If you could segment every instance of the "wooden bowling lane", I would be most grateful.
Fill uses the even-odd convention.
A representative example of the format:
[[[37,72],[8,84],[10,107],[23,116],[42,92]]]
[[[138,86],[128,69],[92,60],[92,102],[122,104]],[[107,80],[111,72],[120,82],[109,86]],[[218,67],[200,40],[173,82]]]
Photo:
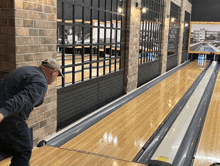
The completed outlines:
[[[220,105],[220,72],[218,72],[218,74],[214,88],[212,96],[207,115],[203,129],[199,143],[199,144],[195,157],[194,166],[208,166],[213,163],[216,162],[220,162],[220,119],[220,109],[219,111]]]
[[[33,151],[31,160],[30,161],[30,166],[144,166],[141,164],[113,159],[108,157],[102,156],[97,156],[97,155],[80,152],[73,151],[69,150],[61,149],[49,146],[44,146],[40,148],[35,148]],[[11,163],[10,162],[11,159],[7,158],[9,159],[3,160],[0,164],[2,166],[7,166]]]
[[[115,60],[111,60],[111,71],[110,71],[109,64],[109,60],[106,60],[105,63],[105,74],[108,74],[110,72],[112,72],[111,73],[115,71],[115,66],[116,68],[116,71],[119,70],[120,65],[119,63],[119,59],[117,59],[116,62],[116,67],[115,65]],[[75,73],[75,82],[78,82],[82,80],[82,65],[75,67],[75,71],[81,71]],[[69,74],[65,74],[65,83],[67,84],[72,82],[72,73],[67,73]],[[104,68],[103,63],[105,62],[99,62],[99,74],[100,76],[104,75]],[[90,69],[84,69],[84,79],[90,78]],[[97,68],[92,68],[92,75],[91,77],[93,78],[97,76]],[[58,77],[57,80],[57,86],[61,86],[62,84],[62,77]],[[68,67],[70,68],[65,68],[65,72],[72,71],[72,67]],[[97,63],[91,63],[92,67],[97,67]],[[84,68],[89,68],[90,66],[90,64],[86,64],[85,66],[84,64]],[[71,59],[70,61],[72,61]]]
[[[90,61],[90,55],[86,54],[85,55],[83,59],[82,55],[75,55],[75,63],[82,63],[83,61],[87,62],[85,61]],[[104,61],[105,59],[106,63],[110,60],[111,60],[113,63],[114,59],[109,59],[111,58],[109,57],[104,57],[106,58],[102,57],[98,57],[98,58],[97,60],[97,55],[93,55],[91,61],[92,62],[94,63],[95,62],[98,60],[102,60]],[[71,53],[70,55],[65,56],[65,62],[66,66],[68,64],[72,64],[73,62]],[[62,64],[62,57],[58,57],[58,59],[57,59],[61,66]],[[112,58],[114,57],[113,55]]]
[[[128,161],[132,161],[133,159],[151,136],[177,103],[203,70],[204,67],[199,66],[197,61],[194,61],[189,64],[176,72],[150,89],[145,92],[97,123],[85,131],[62,146],[61,148],[67,149],[84,151],[112,157]]]
[[[11,158],[13,157],[9,157],[7,158],[2,161],[0,161],[0,165],[3,166],[9,166],[10,164]]]
[[[2,161],[0,161],[0,166],[9,166],[11,162],[12,157],[9,157],[7,158]],[[32,157],[33,159],[33,155],[36,154],[39,149],[39,147],[38,149],[37,147],[33,149],[32,152]],[[46,153],[41,154],[43,155]]]
[[[65,64],[72,64],[72,55],[71,54],[67,56],[65,56]],[[75,63],[82,63],[82,55],[76,55],[75,58]],[[90,56],[86,54],[85,53],[84,61],[86,61],[90,60]],[[97,61],[97,55],[93,55],[92,57],[92,61]],[[62,57],[59,57],[58,60],[59,63],[62,64]],[[98,58],[101,59],[101,60],[105,58],[100,58],[102,57]]]

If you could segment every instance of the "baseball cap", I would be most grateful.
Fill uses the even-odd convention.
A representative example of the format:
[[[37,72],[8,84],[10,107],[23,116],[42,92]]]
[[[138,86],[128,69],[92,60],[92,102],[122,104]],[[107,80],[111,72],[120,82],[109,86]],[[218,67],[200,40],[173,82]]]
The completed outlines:
[[[42,61],[42,66],[44,66],[58,71],[59,73],[58,77],[59,76],[60,76],[64,77],[64,76],[61,72],[61,67],[58,61],[54,59],[50,58],[48,59],[44,59],[46,60]]]

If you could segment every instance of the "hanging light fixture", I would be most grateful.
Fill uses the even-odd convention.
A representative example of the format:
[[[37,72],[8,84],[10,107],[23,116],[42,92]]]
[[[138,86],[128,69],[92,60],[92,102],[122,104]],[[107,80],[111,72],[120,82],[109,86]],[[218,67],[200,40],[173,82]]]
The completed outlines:
[[[146,13],[149,9],[145,7],[143,7],[142,10],[143,13]]]
[[[144,13],[145,13],[149,10],[145,5],[144,6],[142,2],[138,3],[140,2],[136,1],[136,5],[135,5],[137,9],[139,9]]]
[[[122,8],[120,6],[118,9],[119,14],[120,13],[122,13]]]
[[[173,24],[176,20],[176,18],[175,17],[171,17],[171,21]]]
[[[190,25],[187,23],[185,23],[185,27],[188,27]]]
[[[122,13],[123,1],[124,0],[120,0],[118,6],[118,12],[121,13]]]

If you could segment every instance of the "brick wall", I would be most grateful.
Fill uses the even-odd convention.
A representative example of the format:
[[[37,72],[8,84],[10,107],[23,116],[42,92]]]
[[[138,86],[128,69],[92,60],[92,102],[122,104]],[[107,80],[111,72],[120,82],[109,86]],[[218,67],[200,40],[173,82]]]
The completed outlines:
[[[181,6],[181,4],[182,0],[172,0],[170,1],[176,4],[176,5]]]
[[[192,4],[187,0],[186,0],[185,4],[186,2],[186,4],[185,8],[187,12],[191,14],[192,12]]]
[[[57,55],[56,50],[57,37],[56,35],[57,23],[56,21],[57,17],[57,13],[56,0],[15,0],[15,40],[16,68],[23,66],[39,66],[42,60],[49,58],[56,58]],[[31,113],[30,117],[27,121],[30,128],[33,128],[33,139],[34,147],[37,143],[37,142],[56,131],[57,119],[57,94],[56,81],[53,85],[49,86],[44,102],[44,104],[37,108]]]
[[[138,78],[138,65],[139,45],[139,40],[140,26],[141,12],[140,8],[136,8],[135,6],[136,4],[136,0],[130,0],[128,1],[127,16],[128,20],[127,21],[127,30],[126,47],[127,53],[126,51],[125,66],[125,70],[126,68],[125,75],[125,92],[127,93],[137,88]],[[140,5],[140,0],[139,1],[139,7]]]
[[[14,25],[15,27],[14,16],[14,5],[13,0],[1,0],[0,3],[0,79],[4,78],[9,72],[14,70],[16,68],[15,65],[15,30]]]
[[[178,63],[176,64],[180,65],[181,64],[182,54],[183,39],[184,27],[185,13],[185,9],[186,1],[189,1],[187,0],[182,0],[181,4],[180,8],[181,6],[180,19],[179,34],[178,49],[178,56],[177,61]]]
[[[170,16],[170,3],[172,2],[181,7],[180,22],[179,40],[178,45],[178,65],[182,64],[181,63],[182,51],[183,37],[184,29],[184,25],[185,11],[190,12],[191,14],[191,9],[192,7],[191,2],[190,4],[188,0],[165,0],[164,2],[165,4],[163,22],[164,24],[162,32],[162,49],[161,68],[161,74],[165,73],[166,72],[167,60],[167,50],[168,44],[169,26],[169,19],[171,19],[167,16]]]
[[[162,28],[162,36],[161,53],[161,74],[164,74],[166,72],[167,64],[167,59],[168,43],[169,27],[170,14],[170,10],[171,2],[170,0],[164,0],[164,9],[163,16],[164,14],[163,21],[164,26]]]
[[[187,0],[171,0],[172,2],[181,7],[181,6],[184,1],[184,9],[189,13],[191,13],[192,8],[192,4]]]
[[[193,6],[188,4],[192,4],[187,0],[182,0],[181,4],[180,8],[181,6],[180,22],[179,40],[178,45],[178,65],[182,64],[181,63],[182,55],[183,37],[184,31],[185,21],[184,23],[185,19],[185,11],[189,12],[190,11],[191,14],[191,8],[190,10],[188,9],[192,7]]]

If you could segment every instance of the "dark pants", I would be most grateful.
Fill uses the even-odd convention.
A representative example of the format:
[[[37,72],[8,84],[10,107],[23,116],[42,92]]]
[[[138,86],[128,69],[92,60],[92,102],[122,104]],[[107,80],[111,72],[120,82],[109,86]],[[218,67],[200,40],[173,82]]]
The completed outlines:
[[[33,147],[31,139],[30,131],[25,121],[24,121],[20,118],[16,116],[11,115],[3,120],[0,124],[0,152],[2,152],[5,156],[13,156],[10,166],[28,166],[31,155],[32,149]]]

